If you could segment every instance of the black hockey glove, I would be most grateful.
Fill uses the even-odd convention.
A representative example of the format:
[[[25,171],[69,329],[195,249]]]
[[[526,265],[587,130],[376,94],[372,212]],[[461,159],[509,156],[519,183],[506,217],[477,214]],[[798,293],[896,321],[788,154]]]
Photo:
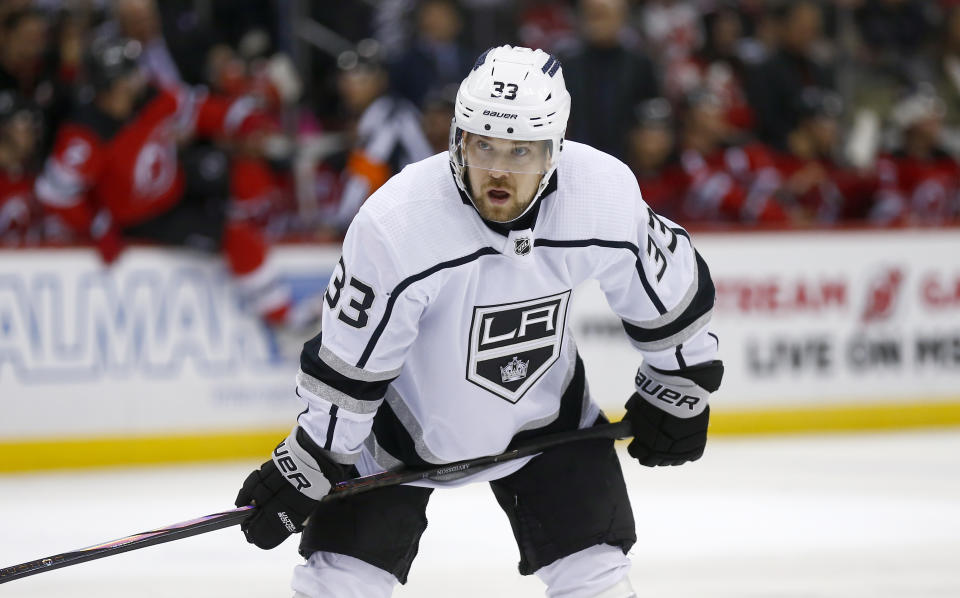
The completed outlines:
[[[678,465],[701,458],[705,448],[709,418],[708,396],[719,387],[723,372],[722,362],[716,361],[671,371],[657,369],[642,363],[635,380],[636,390],[626,404],[627,413],[624,418],[632,423],[634,439],[628,446],[628,453],[646,466]]]
[[[263,549],[271,549],[279,545],[289,536],[302,530],[305,521],[332,485],[348,477],[345,467],[332,461],[323,450],[319,448],[301,428],[297,427],[291,435],[277,446],[273,453],[273,458],[247,477],[235,501],[236,507],[253,504],[257,507],[241,524],[241,529],[249,542]]]

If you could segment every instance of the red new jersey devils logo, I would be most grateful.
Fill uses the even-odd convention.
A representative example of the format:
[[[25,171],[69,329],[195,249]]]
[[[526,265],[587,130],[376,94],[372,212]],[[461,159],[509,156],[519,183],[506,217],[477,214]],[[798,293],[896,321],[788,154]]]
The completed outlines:
[[[898,268],[891,268],[884,271],[874,278],[869,285],[866,302],[862,318],[863,322],[873,322],[887,319],[893,314],[896,301],[899,295],[904,276],[902,270]]]

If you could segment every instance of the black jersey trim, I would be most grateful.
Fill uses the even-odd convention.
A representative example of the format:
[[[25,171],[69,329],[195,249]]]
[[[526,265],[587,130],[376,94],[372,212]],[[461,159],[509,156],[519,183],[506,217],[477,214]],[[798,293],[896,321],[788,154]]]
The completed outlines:
[[[534,240],[534,246],[559,247],[583,247],[594,246],[630,250],[636,258],[636,269],[642,285],[651,302],[662,316],[668,311],[650,284],[645,274],[638,246],[626,241],[614,241],[594,238],[577,240],[556,240],[539,238]]]
[[[329,423],[328,423],[326,439],[324,447],[325,450],[330,451],[332,448],[337,420],[337,414],[339,410],[338,406],[334,404],[330,406],[329,415]]]
[[[383,315],[356,365],[357,368],[364,368],[386,327],[397,299],[405,289],[414,283],[424,279],[442,270],[461,266],[474,261],[485,255],[499,255],[498,251],[491,247],[483,247],[475,252],[457,259],[439,263],[419,273],[406,278],[396,285],[391,292]]]
[[[715,302],[715,289],[708,266],[699,253],[695,252],[697,262],[698,280],[698,288],[696,293],[685,310],[668,323],[656,328],[643,328],[622,320],[623,327],[629,336],[635,341],[642,343],[649,343],[663,340],[682,332],[688,327],[696,322],[703,316],[712,310]]]
[[[682,353],[682,349],[683,343],[677,345],[675,352],[676,359],[678,363],[678,368],[683,368],[687,365]]]
[[[320,358],[319,353],[322,342],[322,332],[305,343],[300,359],[300,367],[303,372],[342,393],[359,401],[380,401],[384,397],[387,387],[396,377],[375,381],[363,381],[343,375]]]
[[[434,467],[438,464],[425,461],[416,450],[416,441],[387,402],[385,402],[374,418],[372,430],[377,443],[388,455],[403,463],[406,468],[415,469],[426,469]],[[511,440],[508,446],[512,447],[528,439],[552,433],[577,429],[582,418],[585,387],[585,369],[579,353],[576,358],[574,375],[560,398],[559,414],[555,420],[545,426],[519,432]]]

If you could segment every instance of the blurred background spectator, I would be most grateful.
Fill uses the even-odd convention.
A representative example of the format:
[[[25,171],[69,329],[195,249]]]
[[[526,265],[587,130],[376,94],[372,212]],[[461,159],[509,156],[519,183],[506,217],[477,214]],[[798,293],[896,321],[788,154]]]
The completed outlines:
[[[131,39],[139,42],[143,49],[140,58],[140,66],[143,73],[152,83],[162,87],[174,87],[184,82],[180,67],[171,52],[171,47],[182,49],[180,64],[189,64],[191,54],[194,61],[205,53],[184,39],[181,26],[165,32],[161,26],[161,18],[155,0],[113,0],[113,21],[108,24],[109,30],[101,35],[113,35]],[[190,77],[196,83],[197,77]],[[179,4],[173,2],[168,5]]]
[[[801,110],[800,99],[806,90],[830,91],[835,89],[833,66],[828,53],[822,29],[823,14],[819,5],[808,0],[802,0],[797,2],[789,2],[777,10],[777,25],[779,33],[779,46],[770,57],[754,69],[749,83],[751,104],[755,107],[757,116],[756,129],[759,139],[778,149],[785,149],[787,134],[797,125]]]
[[[624,33],[629,15],[629,7],[626,0],[579,0],[578,20],[582,29],[582,42],[579,48],[561,56],[565,80],[571,95],[571,112],[566,135],[570,139],[586,143],[622,159],[626,159],[627,132],[634,116],[634,106],[642,100],[659,96],[658,76],[651,59],[626,44]]]
[[[682,171],[682,176],[675,178],[678,193],[674,206],[675,220],[679,222],[712,223],[782,223],[788,218],[775,196],[781,182],[771,150],[757,141],[736,145],[731,127],[726,122],[722,100],[707,90],[699,90],[688,95],[684,102],[679,147],[678,163],[673,167]]]
[[[935,224],[957,220],[960,210],[960,169],[956,160],[944,150],[940,140],[944,111],[943,101],[930,93],[921,91],[905,98],[893,108],[893,120],[899,137],[897,143],[878,160],[879,188],[875,202],[869,214],[870,220],[883,224]]]
[[[409,101],[390,92],[388,74],[380,54],[379,45],[375,40],[363,40],[357,47],[357,51],[349,50],[338,57],[339,77],[339,89],[346,122],[347,154],[344,172],[345,178],[336,211],[329,224],[342,234],[365,199],[392,176],[406,165],[430,156],[434,153],[423,131],[420,111]]]
[[[756,121],[754,110],[749,104],[745,86],[749,70],[759,58],[754,45],[749,42],[745,34],[744,17],[731,4],[725,4],[703,15],[703,42],[700,48],[683,60],[678,60],[667,73],[666,89],[669,96],[678,99],[700,87],[716,95],[722,103],[727,124],[745,137],[753,129]]]
[[[33,194],[36,165],[37,148],[42,120],[38,110],[24,99],[15,89],[0,90],[0,246],[19,246],[38,239],[39,230],[34,225],[40,213]]]
[[[459,83],[475,60],[474,54],[458,41],[462,28],[462,20],[457,5],[451,0],[423,0],[418,8],[416,35],[409,48],[390,64],[391,84],[396,93],[417,105],[421,105],[427,93],[433,89]]]
[[[786,151],[779,155],[778,166],[782,180],[777,196],[795,223],[808,223],[824,226],[834,224],[842,220],[862,219],[866,217],[867,204],[875,190],[876,178],[871,172],[862,172],[843,162],[839,155],[839,119],[842,113],[842,102],[838,94],[811,89],[806,91],[799,100],[798,121],[786,138]]]
[[[560,57],[573,101],[567,138],[588,143],[623,159],[634,171],[649,205],[686,226],[832,226],[854,223],[870,226],[934,225],[960,222],[957,158],[960,153],[960,7],[935,0],[549,0],[382,0],[378,2],[317,3],[300,0],[5,0],[0,3],[0,176],[3,242],[23,245],[90,241],[89,231],[67,226],[55,208],[41,211],[31,189],[40,166],[55,153],[54,139],[76,123],[77,112],[95,98],[83,57],[97,40],[127,38],[139,42],[138,72],[155,86],[197,103],[208,96],[235,108],[223,115],[230,127],[208,135],[191,135],[189,102],[176,114],[174,153],[186,169],[219,155],[226,175],[215,194],[224,205],[225,226],[249,226],[266,244],[287,239],[337,240],[368,195],[404,165],[446,149],[456,87],[478,54],[494,43],[539,46]],[[137,119],[121,115],[109,121],[118,136]]]
[[[247,185],[236,192],[241,195],[259,190],[249,158],[257,156],[258,133],[265,125],[266,117],[258,113],[251,98],[218,97],[201,90],[168,84],[161,88],[145,77],[140,67],[143,47],[138,40],[110,36],[94,41],[84,59],[85,79],[90,88],[89,100],[80,102],[58,130],[53,149],[34,185],[37,197],[48,211],[63,218],[77,238],[94,243],[105,265],[115,261],[131,239],[222,253],[239,289],[242,301],[272,324],[287,323],[291,307],[289,291],[274,280],[267,261],[268,245],[261,230],[251,218],[230,217],[231,170],[237,170],[225,151],[215,144],[195,141],[221,138],[235,142]]]
[[[676,210],[673,204],[677,197],[677,187],[680,183],[665,167],[671,160],[675,161],[675,141],[673,110],[667,98],[659,97],[642,102],[635,107],[634,120],[635,124],[629,132],[628,143],[628,164],[637,176],[645,200],[651,208],[665,216],[676,217]]]

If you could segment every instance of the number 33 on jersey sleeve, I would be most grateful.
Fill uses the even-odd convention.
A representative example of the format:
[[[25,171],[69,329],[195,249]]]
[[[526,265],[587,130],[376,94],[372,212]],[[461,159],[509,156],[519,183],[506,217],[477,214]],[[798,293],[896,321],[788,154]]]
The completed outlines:
[[[398,375],[408,348],[417,336],[418,321],[424,305],[415,292],[395,293],[401,274],[392,251],[366,211],[361,211],[352,224],[344,242],[342,256],[333,272],[325,294],[320,333],[305,344],[301,357],[301,369],[297,378],[299,395],[309,407],[298,419],[298,423],[335,462],[346,465],[355,463],[388,386]]]

